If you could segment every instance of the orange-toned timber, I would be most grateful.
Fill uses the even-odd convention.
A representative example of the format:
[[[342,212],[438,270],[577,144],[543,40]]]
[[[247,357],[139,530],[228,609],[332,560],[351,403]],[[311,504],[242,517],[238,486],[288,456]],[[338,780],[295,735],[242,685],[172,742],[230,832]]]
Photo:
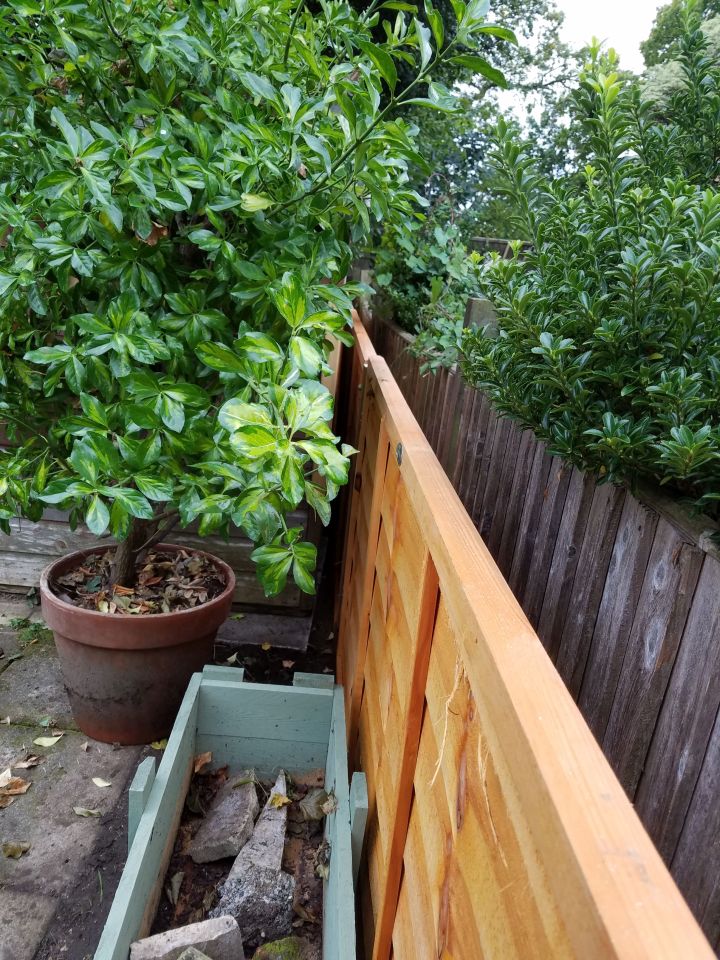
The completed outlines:
[[[367,774],[370,807],[360,892],[364,946],[370,960],[518,960],[574,958],[581,960],[674,960],[714,956],[569,694],[456,495],[388,369],[356,317],[356,345],[352,352],[349,440],[358,446],[345,546],[338,671],[345,688],[351,763]]]

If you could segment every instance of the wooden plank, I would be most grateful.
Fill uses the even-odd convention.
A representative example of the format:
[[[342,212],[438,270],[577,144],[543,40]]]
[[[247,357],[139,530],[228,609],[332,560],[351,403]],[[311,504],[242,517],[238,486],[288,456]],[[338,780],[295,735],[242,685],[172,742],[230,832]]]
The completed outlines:
[[[141,818],[144,811],[155,776],[156,762],[154,757],[147,757],[139,764],[128,792],[128,851],[130,850]]]
[[[607,484],[597,486],[594,490],[579,556],[556,662],[557,668],[574,698],[579,694],[602,593],[625,495],[625,489]]]
[[[476,495],[473,513],[473,519],[480,535],[485,541],[489,533],[500,483],[502,461],[514,426],[511,421],[505,418],[496,418],[496,423],[492,439],[492,446],[487,445],[487,458],[483,457],[484,462],[487,466],[487,472],[481,502],[479,496],[479,487]]]
[[[464,383],[462,393],[462,399],[456,439],[451,465],[445,468],[456,490],[460,495],[460,478],[467,453],[470,440],[469,425],[472,421],[472,416],[478,392],[473,389],[468,385]]]
[[[658,525],[607,728],[603,740],[603,748],[621,782],[632,799],[635,793],[656,723],[660,707],[671,672],[698,578],[703,555],[701,551],[685,543],[675,529],[662,518]]]
[[[351,832],[351,818],[347,760],[347,736],[342,688],[335,687],[332,694],[332,712],[325,767],[325,790],[335,796],[335,810],[325,817],[324,838],[329,843],[331,852],[328,878],[323,883],[323,957],[341,960],[356,960],[355,936],[348,936],[348,931],[355,931],[355,902],[353,884],[353,862]]]
[[[195,674],[190,681],[141,818],[93,960],[127,960],[130,944],[148,933],[156,912],[165,874],[173,848],[192,772],[201,674]]]
[[[278,741],[270,738],[242,739],[229,734],[216,735],[199,732],[196,741],[196,753],[212,752],[214,756],[222,756],[230,767],[242,769],[253,768],[258,778],[274,780],[281,769],[302,773],[322,768],[327,754],[327,741],[303,742]]]
[[[545,497],[552,459],[540,441],[536,446],[528,483],[517,539],[514,550],[510,570],[507,579],[514,594],[519,597],[526,584],[532,556],[532,548],[536,541],[536,536]]]
[[[720,704],[720,562],[706,555],[651,745],[635,799],[636,808],[665,861],[671,862],[695,788]]]
[[[368,815],[368,802],[367,779],[365,773],[355,772],[352,776],[350,787],[351,842],[352,846],[352,869],[353,883],[357,884],[362,856],[363,846]]]
[[[544,622],[543,613],[545,609],[556,610],[554,603],[548,604],[548,600],[553,594],[557,568],[553,567],[559,548],[563,564],[559,569],[566,572],[565,564],[570,563],[573,570],[579,545],[572,542],[565,547],[564,533],[573,516],[571,505],[567,501],[569,486],[573,475],[570,467],[558,458],[553,458],[547,477],[534,543],[522,546],[532,552],[523,565],[527,570],[526,577],[518,582],[517,595],[530,622],[537,627],[539,635],[547,649],[549,645],[550,630]]]
[[[505,576],[509,575],[520,525],[521,518],[536,447],[537,443],[531,431],[524,430],[520,434],[513,471],[506,478],[508,492],[503,505],[496,516],[500,530],[499,540],[495,541],[492,550],[499,567]]]
[[[537,623],[538,634],[552,661],[557,658],[571,596],[587,522],[595,490],[595,481],[574,468],[571,472],[559,526],[555,540],[550,568],[545,577],[545,591]]]
[[[578,701],[582,713],[596,737],[601,742],[605,732],[639,598],[659,517],[631,496],[626,495],[608,571],[603,588],[603,593]]]
[[[463,467],[458,487],[458,493],[467,510],[471,514],[476,497],[482,498],[489,460],[492,437],[496,420],[491,414],[490,404],[482,394],[476,392],[472,419],[468,433],[468,440],[464,457]]]
[[[229,680],[206,680],[202,685],[199,700],[198,726],[205,736],[235,737],[241,740],[271,740],[276,742],[305,743],[327,743],[331,720],[333,698],[331,690],[300,686],[290,687],[282,685],[242,683],[243,697],[237,697],[237,684]]]
[[[513,484],[522,432],[518,424],[511,420],[509,422],[507,443],[502,461],[497,464],[498,481],[489,519],[481,529],[481,533],[487,528],[487,532],[484,537],[491,553],[496,560],[507,516],[507,508]]]
[[[375,941],[372,952],[373,960],[385,960],[389,959],[402,873],[402,857],[407,835],[411,807],[413,778],[416,765],[423,711],[425,690],[438,600],[438,576],[431,559],[428,555],[423,561],[423,572],[417,623],[414,631],[413,668],[407,708],[403,715],[403,729],[399,731],[401,743],[399,752],[392,757],[399,770],[393,808],[389,818],[388,866],[377,916]]]
[[[715,943],[720,936],[720,830],[720,805],[717,800],[720,795],[720,712],[716,718],[700,774],[684,824],[683,831],[672,862],[672,870],[679,886],[711,942]],[[699,856],[702,856],[702,869],[699,868]]]

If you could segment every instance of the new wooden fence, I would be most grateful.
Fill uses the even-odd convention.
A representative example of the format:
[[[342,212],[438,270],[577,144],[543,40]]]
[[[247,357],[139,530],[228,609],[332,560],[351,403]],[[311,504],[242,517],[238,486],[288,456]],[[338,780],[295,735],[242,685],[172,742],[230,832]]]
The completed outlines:
[[[454,960],[560,958],[647,960],[713,957],[710,949],[568,692],[443,471],[383,359],[376,354],[360,322],[350,372],[347,438],[358,447],[346,539],[337,669],[345,688],[351,763],[368,775],[369,821],[361,879],[362,929],[366,956],[375,960]]]
[[[600,484],[548,453],[543,444],[509,420],[496,417],[488,400],[449,371],[421,377],[418,361],[407,351],[409,336],[390,323],[373,320],[374,346],[383,354],[474,523],[562,677],[712,944],[720,949],[720,561],[705,526],[682,515],[670,502],[656,496],[643,503],[624,489]]]

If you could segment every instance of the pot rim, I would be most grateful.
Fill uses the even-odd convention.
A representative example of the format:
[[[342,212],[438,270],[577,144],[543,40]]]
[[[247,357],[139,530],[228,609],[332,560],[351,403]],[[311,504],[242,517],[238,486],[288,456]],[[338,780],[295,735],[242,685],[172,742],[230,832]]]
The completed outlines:
[[[225,561],[211,553],[194,548],[185,547],[181,544],[161,542],[152,546],[155,548],[177,552],[184,550],[192,554],[208,557],[223,574],[226,581],[225,589],[218,595],[196,606],[167,613],[143,614],[131,616],[127,614],[107,613],[78,606],[64,600],[54,593],[50,585],[50,576],[58,565],[65,564],[73,557],[81,558],[92,554],[108,552],[110,546],[98,545],[63,555],[50,563],[42,571],[39,584],[41,597],[62,610],[75,611],[84,617],[97,618],[98,623],[116,622],[125,624],[132,623],[167,623],[181,617],[197,615],[199,611],[208,610],[215,605],[227,601],[228,595],[232,596],[235,590],[236,582],[234,571]]]

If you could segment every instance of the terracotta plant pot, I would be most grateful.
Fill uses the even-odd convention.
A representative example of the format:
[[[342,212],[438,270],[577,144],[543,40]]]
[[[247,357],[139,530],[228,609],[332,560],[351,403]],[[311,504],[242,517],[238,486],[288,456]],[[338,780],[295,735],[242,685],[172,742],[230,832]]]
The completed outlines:
[[[40,582],[41,602],[44,620],[53,632],[75,720],[84,733],[99,741],[126,744],[144,744],[168,736],[191,675],[212,659],[215,634],[229,614],[235,587],[235,577],[231,568],[221,560],[199,551],[191,552],[210,558],[223,575],[227,585],[220,595],[200,606],[171,613],[140,616],[109,614],[80,608],[62,600],[51,591],[49,582],[79,565],[87,555],[104,552],[109,548],[102,546],[76,552],[57,560],[43,571]],[[182,546],[159,543],[155,548],[178,553]]]

